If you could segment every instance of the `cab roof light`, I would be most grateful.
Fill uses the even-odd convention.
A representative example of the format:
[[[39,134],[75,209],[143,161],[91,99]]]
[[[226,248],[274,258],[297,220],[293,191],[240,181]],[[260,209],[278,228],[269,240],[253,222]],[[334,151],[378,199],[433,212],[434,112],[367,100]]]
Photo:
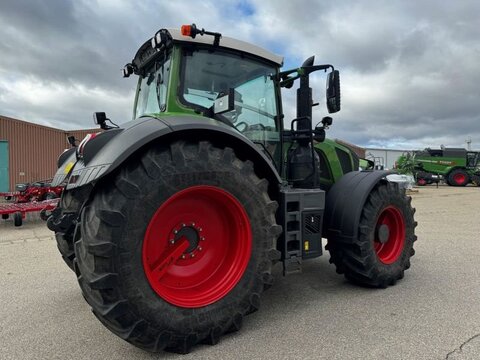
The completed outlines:
[[[197,34],[201,35],[201,36],[205,35],[209,35],[214,36],[214,41],[213,45],[218,47],[220,40],[220,38],[223,36],[219,33],[215,32],[204,31],[206,30],[202,28],[201,30],[197,28],[197,27],[194,23],[190,25],[182,25],[181,28],[181,33],[183,36],[187,36],[193,38],[195,38]]]
[[[163,45],[163,46],[168,47],[171,42],[171,36],[167,29],[160,29],[151,40],[151,44],[152,48],[156,49],[159,48]]]
[[[122,68],[122,73],[124,78],[128,78],[130,75],[134,73],[135,69],[133,64],[129,63],[128,64],[127,63],[123,69]]]

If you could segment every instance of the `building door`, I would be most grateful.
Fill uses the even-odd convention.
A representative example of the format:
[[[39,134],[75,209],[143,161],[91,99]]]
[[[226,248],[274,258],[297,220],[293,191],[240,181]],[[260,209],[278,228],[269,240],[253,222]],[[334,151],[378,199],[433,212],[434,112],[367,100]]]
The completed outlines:
[[[0,192],[8,192],[9,190],[9,161],[8,146],[8,142],[3,140],[0,140]]]

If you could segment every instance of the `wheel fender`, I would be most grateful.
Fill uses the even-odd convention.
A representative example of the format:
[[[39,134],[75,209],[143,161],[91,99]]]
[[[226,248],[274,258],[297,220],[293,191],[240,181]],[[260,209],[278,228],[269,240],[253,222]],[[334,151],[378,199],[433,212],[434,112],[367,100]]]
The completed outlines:
[[[257,146],[235,129],[216,120],[198,116],[191,116],[180,115],[176,116],[166,116],[158,118],[144,117],[125,124],[119,129],[114,129],[107,141],[103,140],[101,145],[97,139],[106,139],[105,135],[113,130],[109,130],[85,144],[83,158],[77,161],[70,174],[67,186],[67,190],[80,187],[93,182],[102,178],[117,168],[131,156],[143,147],[160,139],[167,141],[177,134],[179,139],[187,137],[197,139],[215,137],[222,140],[227,145],[240,147],[239,152],[248,153],[254,162],[256,170],[260,168],[262,175],[270,179],[275,179],[280,184],[281,179],[272,163],[260,150]]]
[[[325,209],[325,216],[324,237],[329,238],[334,234],[339,241],[348,243],[356,239],[358,232],[358,226],[363,208],[368,196],[377,183],[384,181],[388,181],[386,176],[395,172],[389,171],[382,171],[377,170],[373,171],[350,172],[341,177],[332,187],[327,193]]]
[[[57,171],[51,183],[51,186],[57,186],[61,184],[67,177],[70,171],[73,167],[77,159],[76,160],[75,148],[71,148],[62,153],[58,159],[57,164]]]

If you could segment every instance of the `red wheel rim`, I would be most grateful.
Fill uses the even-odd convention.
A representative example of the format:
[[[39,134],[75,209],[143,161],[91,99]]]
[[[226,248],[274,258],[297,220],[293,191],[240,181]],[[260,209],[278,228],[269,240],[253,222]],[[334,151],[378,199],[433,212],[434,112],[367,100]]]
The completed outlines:
[[[417,184],[422,186],[426,185],[426,180],[424,179],[418,179]]]
[[[146,231],[143,244],[143,265],[146,276],[152,288],[161,298],[174,305],[187,308],[203,307],[218,301],[231,291],[243,276],[251,256],[252,238],[250,223],[246,211],[237,199],[225,190],[211,186],[193,186],[171,196],[154,214]]]
[[[454,180],[456,184],[462,184],[466,181],[466,177],[465,175],[461,173],[458,173],[453,176],[453,180]]]
[[[374,246],[378,259],[385,264],[392,264],[401,256],[405,242],[405,223],[403,215],[399,209],[393,206],[387,206],[381,213],[378,219],[375,231]]]

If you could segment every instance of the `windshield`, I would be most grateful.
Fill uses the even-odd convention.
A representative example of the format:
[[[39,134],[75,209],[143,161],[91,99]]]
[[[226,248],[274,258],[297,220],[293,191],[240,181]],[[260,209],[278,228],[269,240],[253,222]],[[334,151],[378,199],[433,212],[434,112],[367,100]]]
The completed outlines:
[[[272,77],[276,72],[276,67],[235,54],[219,51],[197,50],[186,53],[184,60],[184,77],[181,101],[192,107],[210,109],[218,97],[228,94],[230,89],[234,89],[235,99],[235,105],[234,110],[217,116],[221,117],[254,142],[259,144],[263,149],[268,151],[270,157],[277,157],[277,145],[280,141],[275,86]]]
[[[137,118],[144,115],[149,115],[165,111],[166,106],[168,78],[170,67],[170,59],[166,57],[158,60],[144,71],[139,80],[137,100],[134,114],[136,119]]]

